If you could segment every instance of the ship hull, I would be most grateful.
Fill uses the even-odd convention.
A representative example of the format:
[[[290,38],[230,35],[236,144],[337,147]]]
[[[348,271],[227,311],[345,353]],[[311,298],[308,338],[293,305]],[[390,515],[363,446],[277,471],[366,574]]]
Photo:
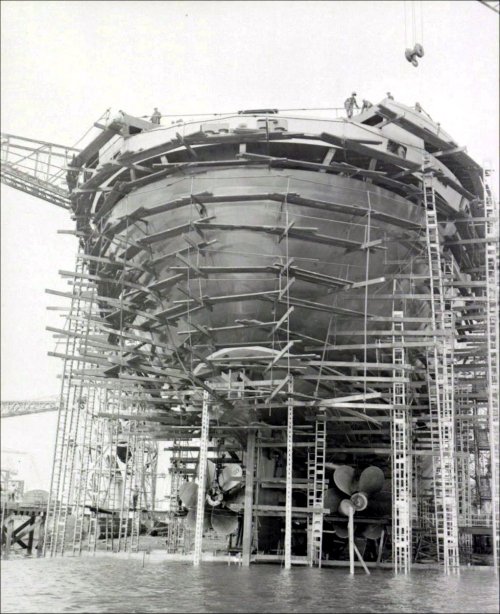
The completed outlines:
[[[131,222],[116,236],[123,241],[136,242],[144,248],[130,261],[140,263],[155,262],[155,277],[148,285],[156,290],[156,303],[147,309],[163,323],[177,347],[186,341],[182,334],[192,323],[210,328],[215,348],[264,343],[269,346],[269,336],[265,329],[252,327],[217,330],[250,320],[267,323],[277,321],[292,305],[295,309],[289,319],[290,331],[324,342],[329,325],[338,343],[347,343],[353,336],[348,332],[363,326],[367,315],[367,331],[385,326],[370,319],[391,312],[395,301],[386,297],[393,291],[394,273],[422,267],[416,260],[419,253],[418,234],[422,213],[415,204],[386,190],[356,179],[296,170],[231,169],[215,171],[151,184],[130,194],[116,205],[112,213],[111,227],[133,218],[139,209],[144,222]],[[124,250],[110,246],[109,253],[121,256]],[[155,214],[155,209],[167,209]]]

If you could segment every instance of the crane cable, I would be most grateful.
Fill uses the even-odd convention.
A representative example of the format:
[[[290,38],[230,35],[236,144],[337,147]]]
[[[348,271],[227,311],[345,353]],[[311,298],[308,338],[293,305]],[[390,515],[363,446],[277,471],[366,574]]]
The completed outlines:
[[[420,0],[420,41],[422,46],[424,46],[424,22],[423,18],[424,4],[423,0]]]
[[[405,47],[413,47],[418,41],[423,47],[424,41],[423,14],[423,0],[418,0],[418,10],[417,7],[417,0],[410,0],[411,4],[411,15],[409,10],[407,10],[407,0],[404,0],[403,4],[404,8],[404,27],[405,31],[404,36],[404,43]],[[420,27],[419,29],[417,22],[420,22]],[[409,32],[411,29],[411,35]]]
[[[403,1],[404,9],[405,33],[405,56],[408,62],[410,62],[417,68],[418,62],[417,58],[421,58],[424,54],[423,41],[424,36],[423,31],[423,4],[422,0],[419,1],[419,5],[417,8],[416,0],[411,0],[411,12],[407,11],[406,0]],[[418,20],[421,24],[419,29]]]
[[[416,1],[412,0],[411,4],[412,10],[412,42],[414,45],[417,41],[416,40],[416,17],[415,2]]]

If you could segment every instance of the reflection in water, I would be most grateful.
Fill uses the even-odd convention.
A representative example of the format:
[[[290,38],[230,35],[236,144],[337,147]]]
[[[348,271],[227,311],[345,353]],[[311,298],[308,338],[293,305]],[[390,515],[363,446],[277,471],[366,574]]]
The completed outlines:
[[[307,612],[498,612],[498,585],[491,569],[463,570],[460,576],[445,577],[442,573],[428,570],[416,571],[409,577],[395,576],[388,570],[375,570],[368,578],[358,569],[354,577],[349,576],[346,569],[324,569],[297,568],[287,571],[275,565],[254,566],[249,569],[222,564],[206,563],[195,569],[190,563],[148,562],[142,567],[142,561],[103,557],[86,558],[2,560],[1,597],[1,611],[5,614],[14,612]]]

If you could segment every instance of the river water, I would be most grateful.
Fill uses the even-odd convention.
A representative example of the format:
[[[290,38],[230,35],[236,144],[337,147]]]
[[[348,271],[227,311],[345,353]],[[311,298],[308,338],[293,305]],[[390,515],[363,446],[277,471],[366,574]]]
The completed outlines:
[[[369,578],[359,569],[352,578],[343,567],[316,569],[295,567],[287,571],[275,565],[256,565],[246,568],[220,563],[204,563],[196,569],[190,563],[170,562],[144,562],[140,559],[129,560],[111,557],[82,558],[28,559],[2,561],[1,588],[1,612],[5,614],[13,612],[125,612],[260,612],[360,612],[499,612],[498,583],[491,569],[465,569],[460,576],[445,576],[437,570],[416,570],[408,577],[396,576],[389,570],[373,570]]]

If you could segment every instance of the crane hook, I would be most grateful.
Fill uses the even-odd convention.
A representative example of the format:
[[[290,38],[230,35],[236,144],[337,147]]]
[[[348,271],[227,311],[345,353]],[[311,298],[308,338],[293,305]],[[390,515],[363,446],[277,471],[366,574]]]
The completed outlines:
[[[417,57],[421,58],[424,54],[424,50],[422,45],[416,42],[413,49],[407,48],[405,51],[405,58],[410,62],[416,67],[418,66],[418,62]]]

